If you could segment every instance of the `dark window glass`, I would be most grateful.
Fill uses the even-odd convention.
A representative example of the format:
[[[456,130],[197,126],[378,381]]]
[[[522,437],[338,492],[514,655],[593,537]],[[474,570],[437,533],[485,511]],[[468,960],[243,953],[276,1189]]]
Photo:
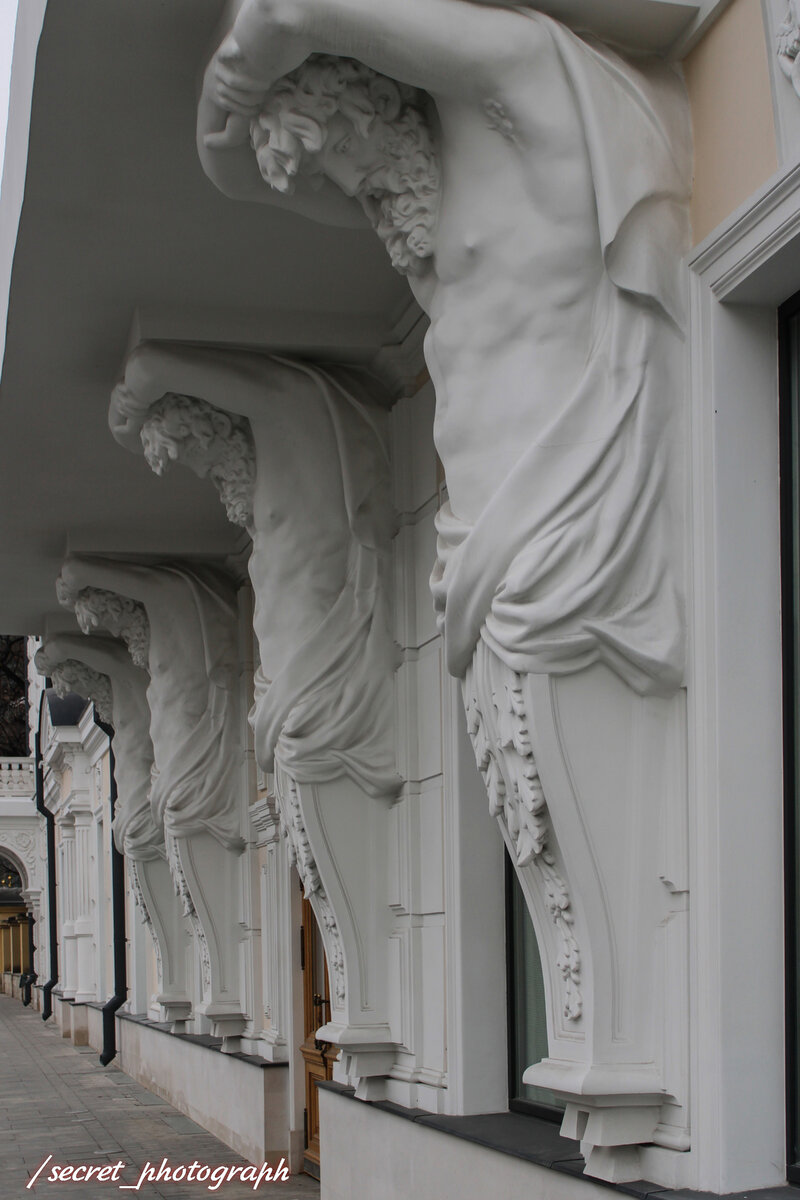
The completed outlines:
[[[800,518],[800,300],[799,293],[782,307],[779,314],[781,433],[781,475],[784,695],[784,736],[786,927],[787,999],[787,1145],[788,1176],[790,1181],[800,1183],[800,1058],[798,1032],[800,981],[800,874],[798,868],[800,817],[800,778],[798,774],[800,737]]]
[[[7,859],[0,857],[0,888],[7,889],[21,889],[22,885],[22,881],[19,873],[15,866]]]
[[[509,1017],[509,1105],[512,1111],[527,1112],[560,1121],[564,1106],[548,1090],[522,1083],[522,1076],[525,1069],[547,1057],[548,1049],[544,985],[541,962],[535,933],[519,882],[511,864],[507,860],[507,938]]]

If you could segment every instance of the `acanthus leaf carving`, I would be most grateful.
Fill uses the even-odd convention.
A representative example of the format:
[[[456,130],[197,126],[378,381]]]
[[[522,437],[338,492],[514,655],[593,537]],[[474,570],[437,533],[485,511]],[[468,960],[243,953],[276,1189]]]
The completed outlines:
[[[140,880],[139,881],[137,862],[133,859],[128,859],[129,876],[135,903],[138,907],[149,933],[156,956],[157,964],[157,977],[160,981],[163,977],[163,968],[160,941],[155,932],[151,916],[144,898]]]
[[[521,676],[495,659],[494,664],[503,674],[499,686],[493,686],[479,666],[490,652],[481,642],[473,667],[468,672],[463,688],[468,730],[472,741],[477,765],[487,789],[490,811],[505,827],[513,847],[515,864],[520,869],[533,865],[540,879],[546,906],[557,932],[560,943],[557,964],[564,986],[564,1016],[571,1021],[579,1020],[583,1010],[581,987],[581,954],[575,934],[571,899],[568,886],[558,871],[550,848],[551,830],[545,795],[532,749]]]
[[[200,955],[202,980],[204,992],[210,992],[212,984],[211,962],[207,939],[195,907],[182,865],[178,840],[167,832],[165,839],[167,858],[176,893],[182,904],[184,915],[188,920],[192,928]]]

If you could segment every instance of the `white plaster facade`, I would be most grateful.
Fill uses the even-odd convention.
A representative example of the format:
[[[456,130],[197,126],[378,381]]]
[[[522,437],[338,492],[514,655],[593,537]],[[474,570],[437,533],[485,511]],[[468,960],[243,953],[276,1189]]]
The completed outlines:
[[[606,324],[623,344],[636,328],[649,340],[636,402],[652,388],[670,421],[643,428],[641,442],[608,439],[613,465],[590,502],[565,455],[549,460],[526,423],[528,370],[536,394],[538,344],[512,325],[502,272],[471,286],[472,321],[443,334],[442,297],[476,248],[457,220],[479,229],[517,195],[499,151],[481,198],[445,155],[447,227],[442,209],[412,270],[419,308],[363,223],[347,228],[329,183],[345,188],[344,168],[326,161],[321,197],[333,227],[241,198],[263,180],[215,165],[219,128],[200,109],[200,159],[225,196],[204,179],[186,130],[195,100],[193,81],[227,30],[240,39],[209,68],[204,95],[248,121],[235,153],[266,155],[250,117],[280,138],[280,164],[308,153],[308,127],[283,125],[246,74],[281,34],[311,53],[361,56],[374,73],[428,89],[440,111],[439,149],[483,154],[483,136],[519,150],[513,89],[488,97],[480,136],[450,109],[452,57],[471,53],[481,69],[519,6],[469,4],[482,23],[485,57],[465,24],[413,71],[406,61],[415,36],[467,0],[410,1],[397,43],[388,38],[397,5],[341,0],[342,24],[324,24],[336,2],[174,5],[168,19],[148,0],[133,14],[56,0],[24,8],[19,21],[8,157],[0,208],[19,221],[3,382],[10,441],[42,491],[8,537],[22,585],[0,582],[0,622],[42,636],[45,650],[78,629],[54,598],[60,573],[78,599],[93,590],[145,607],[151,647],[105,613],[85,639],[116,637],[146,672],[154,780],[164,779],[150,858],[126,847],[127,999],[115,1021],[122,1068],[253,1160],[286,1154],[296,1170],[304,1164],[304,968],[300,951],[301,879],[321,933],[331,986],[316,1031],[341,1052],[320,1098],[322,1196],[596,1196],[616,1181],[724,1195],[786,1183],[783,818],[780,464],[776,309],[800,287],[800,112],[784,0],[763,3],[779,170],[696,247],[682,242],[688,190],[684,86],[659,68],[665,144],[682,183],[651,161],[602,248],[606,266],[590,320],[616,288]],[[115,996],[109,746],[89,704],[72,725],[52,724],[42,705],[43,801],[56,820],[58,963],[55,1012],[65,1034],[103,1049],[101,1006]],[[564,1144],[536,1158],[538,1117],[515,1118],[511,1152],[464,1122],[509,1108],[506,858],[511,857],[541,953],[549,1054],[524,1076],[562,1101]],[[672,61],[710,46],[726,5],[552,0],[547,15]],[[0,765],[0,849],[24,864],[36,926],[38,987],[48,978],[46,831],[21,783],[31,764]],[[592,593],[581,628],[617,624],[585,661],[570,658],[571,626],[546,639],[526,556],[548,519],[559,527],[550,554],[577,539],[561,604],[568,625],[574,596]],[[90,59],[96,87],[147,62],[148,89],[135,102],[111,86],[101,110],[79,95],[65,118],[89,130],[85,150],[62,163],[64,206],[51,204],[45,105]],[[604,168],[613,186],[652,151],[652,139],[610,148],[606,87],[571,65],[566,74],[585,128],[594,99],[599,127],[586,133],[594,181]],[[91,340],[54,330],[35,363],[29,352],[45,266],[52,311],[96,330]],[[153,581],[179,578],[210,593],[226,596],[228,624],[172,591],[167,617],[155,606]],[[665,195],[680,213],[671,226],[661,210],[626,258],[616,238]],[[549,321],[564,268],[549,268],[514,292],[516,309],[537,286]],[[520,500],[503,499],[516,462],[512,428],[533,447]],[[563,226],[574,220],[569,163],[549,168]],[[101,265],[87,227],[100,228],[119,269],[104,304]],[[561,445],[592,446],[594,427],[575,409]],[[103,428],[111,389],[111,432],[167,476],[158,481]],[[488,596],[477,653],[465,632],[482,593]],[[211,798],[184,785],[202,773],[225,780]],[[564,62],[586,53],[568,33],[554,32]],[[445,406],[464,393],[474,406],[448,427]],[[616,558],[611,592],[592,594],[595,578]],[[608,504],[634,467],[629,507]],[[164,182],[145,167],[156,132]],[[202,628],[197,654],[181,649],[192,620]],[[182,691],[189,716],[162,734]],[[585,348],[587,387],[603,332]],[[494,578],[495,548],[517,537]],[[622,353],[609,376],[619,383],[632,362]],[[47,545],[35,536],[42,511],[50,512]],[[591,212],[605,212],[603,187],[595,182]],[[587,1170],[551,1168],[583,1153]],[[661,249],[654,283],[641,263]],[[522,602],[502,608],[510,577]],[[202,1083],[216,1053],[218,1088]],[[561,319],[567,340],[589,329]],[[226,524],[210,479],[238,528]],[[113,213],[125,202],[125,240]],[[71,227],[63,264],[54,252]]]

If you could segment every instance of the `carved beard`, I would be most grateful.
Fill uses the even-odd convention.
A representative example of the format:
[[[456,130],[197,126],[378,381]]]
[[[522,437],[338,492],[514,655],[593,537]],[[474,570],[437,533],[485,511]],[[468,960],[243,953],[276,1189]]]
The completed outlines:
[[[120,631],[121,638],[127,647],[134,665],[149,671],[149,626],[146,619],[135,621]]]
[[[408,107],[400,117],[385,121],[386,136],[378,150],[376,166],[355,194],[375,231],[385,244],[394,268],[402,275],[422,276],[428,269],[434,252],[434,229],[437,217],[440,188],[440,172],[438,159],[426,119],[416,108]],[[294,112],[277,104],[268,106],[251,123],[251,142],[262,177],[269,186],[286,195],[294,191],[294,176],[301,172],[312,177],[320,174],[319,147],[326,137],[325,120],[322,114]],[[290,127],[291,122],[300,123],[306,132]],[[355,137],[360,136],[354,125]]]
[[[135,665],[149,671],[149,623],[143,605],[103,589],[89,589],[79,593],[74,606],[75,616],[83,633],[89,635],[99,628],[106,628],[115,636],[119,636],[126,646]]]
[[[243,434],[238,431],[226,440],[219,459],[209,471],[209,477],[218,491],[229,521],[244,528],[253,536],[253,499],[255,466],[251,445]]]
[[[401,274],[419,276],[427,270],[434,251],[433,234],[436,216],[437,197],[430,181],[415,180],[394,164],[384,166],[372,173],[359,190],[357,197],[375,231],[385,244],[394,268]]]
[[[199,478],[209,478],[217,489],[229,520],[253,534],[253,497],[255,473],[255,461],[252,440],[242,429],[233,428],[227,436],[217,436],[203,441],[195,433],[171,432],[155,419],[150,419],[142,426],[141,435],[146,461],[157,475],[162,476],[172,462],[178,462],[192,470]],[[200,401],[193,401],[201,413]]]
[[[97,713],[101,720],[109,724],[113,722],[111,685],[108,677],[75,660],[65,660],[52,668],[51,677],[56,694],[62,698],[73,691],[94,703]]]

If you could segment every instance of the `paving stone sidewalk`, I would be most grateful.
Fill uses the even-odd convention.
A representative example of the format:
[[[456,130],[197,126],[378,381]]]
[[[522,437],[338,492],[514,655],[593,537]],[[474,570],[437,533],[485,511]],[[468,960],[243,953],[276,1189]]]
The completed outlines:
[[[262,1182],[255,1193],[252,1184],[225,1181],[213,1192],[205,1182],[175,1182],[143,1183],[139,1190],[132,1190],[148,1161],[158,1168],[165,1157],[173,1164],[245,1164],[245,1160],[195,1123],[125,1075],[114,1063],[104,1069],[94,1049],[73,1047],[61,1034],[53,1019],[43,1023],[40,1014],[22,1006],[19,1001],[0,994],[0,1196],[5,1200],[69,1196],[74,1200],[124,1200],[127,1196],[148,1200],[199,1200],[203,1197],[237,1200],[255,1196],[268,1200],[319,1200],[319,1184],[306,1175],[293,1176],[288,1182]],[[52,1165],[112,1164],[125,1162],[116,1182],[46,1182]],[[30,1190],[26,1185],[49,1154],[54,1158]]]

